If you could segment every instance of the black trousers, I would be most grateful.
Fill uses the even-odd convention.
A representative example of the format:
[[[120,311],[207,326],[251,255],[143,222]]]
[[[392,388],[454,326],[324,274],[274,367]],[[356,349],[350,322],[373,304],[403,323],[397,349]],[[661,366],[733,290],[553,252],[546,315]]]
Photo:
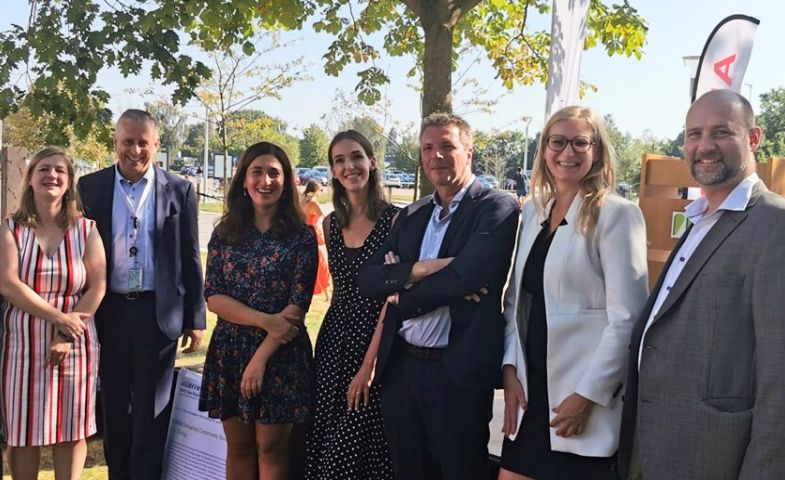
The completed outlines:
[[[488,478],[490,466],[487,447],[489,436],[489,424],[492,414],[493,391],[489,389],[468,388],[457,385],[450,381],[440,359],[414,355],[403,346],[403,340],[397,339],[384,374],[382,389],[382,406],[386,433],[397,480],[475,480]]]
[[[130,300],[121,295],[108,293],[97,316],[97,324],[101,349],[100,374],[104,427],[104,452],[110,479],[123,480],[127,479],[142,480],[159,479],[161,475],[163,454],[171,409],[170,395],[177,342],[167,338],[161,333],[156,320],[155,297],[153,293],[147,293],[134,300]]]

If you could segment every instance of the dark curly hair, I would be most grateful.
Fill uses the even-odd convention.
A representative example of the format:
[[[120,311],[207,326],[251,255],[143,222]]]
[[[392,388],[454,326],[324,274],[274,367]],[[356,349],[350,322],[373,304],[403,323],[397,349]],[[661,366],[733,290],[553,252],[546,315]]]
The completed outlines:
[[[276,145],[263,141],[250,146],[242,154],[224,202],[224,212],[216,228],[218,234],[226,244],[236,244],[240,242],[249,228],[253,226],[254,214],[253,206],[249,197],[244,194],[244,185],[247,171],[253,160],[263,155],[272,155],[282,164],[284,180],[283,192],[278,202],[278,207],[272,220],[270,231],[275,237],[282,239],[291,238],[300,232],[305,224],[305,216],[300,206],[298,192],[295,185],[292,166],[287,154],[283,149]]]

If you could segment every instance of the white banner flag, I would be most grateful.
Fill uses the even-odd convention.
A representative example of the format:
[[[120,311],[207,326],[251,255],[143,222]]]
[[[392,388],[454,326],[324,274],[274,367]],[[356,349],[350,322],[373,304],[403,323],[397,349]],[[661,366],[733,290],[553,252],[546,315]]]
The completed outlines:
[[[545,120],[549,118],[552,113],[566,106],[577,104],[579,97],[581,55],[583,50],[586,31],[586,21],[590,0],[553,0],[553,6],[549,70],[547,89]]]
[[[758,19],[743,15],[734,15],[726,18],[717,25],[710,35],[704,47],[695,80],[692,102],[708,91],[720,89],[729,89],[737,93],[741,93],[744,75],[750,59],[755,34],[759,23]]]

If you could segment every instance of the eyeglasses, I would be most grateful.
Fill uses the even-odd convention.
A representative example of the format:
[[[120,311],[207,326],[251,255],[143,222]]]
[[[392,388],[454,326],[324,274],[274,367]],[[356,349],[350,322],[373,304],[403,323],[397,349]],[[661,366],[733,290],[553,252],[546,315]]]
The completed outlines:
[[[547,147],[554,152],[562,152],[566,148],[568,144],[571,144],[575,153],[584,153],[589,151],[592,145],[596,144],[597,142],[590,138],[582,136],[578,136],[568,139],[562,135],[555,134],[547,137]]]

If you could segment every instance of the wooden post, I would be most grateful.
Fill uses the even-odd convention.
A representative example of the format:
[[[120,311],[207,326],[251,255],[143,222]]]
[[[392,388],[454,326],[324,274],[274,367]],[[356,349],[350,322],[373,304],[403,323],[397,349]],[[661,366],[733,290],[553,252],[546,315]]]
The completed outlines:
[[[2,182],[0,182],[0,218],[5,218],[12,213],[18,208],[20,202],[23,189],[24,176],[26,170],[28,153],[26,149],[18,147],[9,146],[0,150],[0,160],[2,175]]]

